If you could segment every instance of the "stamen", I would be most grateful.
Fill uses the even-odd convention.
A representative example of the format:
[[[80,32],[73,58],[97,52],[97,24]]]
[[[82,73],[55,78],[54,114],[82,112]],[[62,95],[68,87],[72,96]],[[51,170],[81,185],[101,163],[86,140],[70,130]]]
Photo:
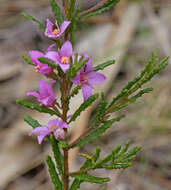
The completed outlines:
[[[64,64],[68,64],[69,62],[69,58],[67,57],[62,57],[61,61],[63,65]]]
[[[86,76],[81,76],[80,78],[80,82],[83,84],[88,83],[88,80]]]
[[[58,28],[54,29],[52,33],[55,35],[58,35],[60,33],[60,29],[56,29]]]
[[[39,65],[35,66],[36,73],[37,72],[38,72],[40,68],[40,66]]]
[[[53,131],[55,128],[58,128],[53,124],[51,125],[49,130]]]

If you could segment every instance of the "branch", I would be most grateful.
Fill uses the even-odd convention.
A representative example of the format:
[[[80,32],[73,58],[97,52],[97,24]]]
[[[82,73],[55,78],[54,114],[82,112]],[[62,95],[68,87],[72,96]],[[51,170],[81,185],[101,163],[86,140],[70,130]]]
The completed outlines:
[[[101,1],[94,6],[84,11],[83,11],[78,15],[81,16],[88,13],[96,10],[104,6],[104,4],[109,0],[103,0]]]

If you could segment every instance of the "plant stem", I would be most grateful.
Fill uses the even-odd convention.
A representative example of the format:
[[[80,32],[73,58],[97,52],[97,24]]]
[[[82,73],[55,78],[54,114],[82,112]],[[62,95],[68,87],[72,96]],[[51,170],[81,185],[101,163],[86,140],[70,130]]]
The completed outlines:
[[[68,109],[67,94],[67,90],[68,86],[67,88],[66,74],[64,72],[63,76],[62,93],[62,107],[63,113],[62,118],[64,122],[67,122],[67,113]],[[68,190],[69,184],[69,173],[68,156],[68,148],[63,148],[64,158],[64,180],[63,178],[64,184],[64,190]],[[65,17],[67,17],[68,13],[69,0],[65,0],[65,4],[64,8],[65,12]],[[68,33],[66,30],[65,35],[65,42],[68,38]],[[65,130],[65,134],[67,134],[67,128],[63,129]],[[65,140],[67,140],[66,137]]]
[[[67,87],[66,76],[64,73],[63,78],[62,93],[62,105],[63,113],[62,118],[64,122],[67,122],[67,112],[68,108],[67,103]],[[68,190],[69,173],[68,158],[68,148],[63,148],[64,156],[64,190]],[[65,130],[65,133],[67,133],[67,129],[63,129]]]

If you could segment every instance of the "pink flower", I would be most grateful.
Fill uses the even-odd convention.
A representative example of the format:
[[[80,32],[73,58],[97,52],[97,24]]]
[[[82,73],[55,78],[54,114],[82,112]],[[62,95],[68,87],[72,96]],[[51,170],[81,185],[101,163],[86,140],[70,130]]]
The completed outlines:
[[[59,48],[59,51],[55,53],[54,54],[49,56],[49,58],[53,59],[53,61],[56,61],[59,65],[63,71],[63,72],[67,72],[65,71],[69,68],[70,64],[70,58],[72,55],[73,54],[72,49],[72,45],[70,41],[66,41],[62,46],[60,50]]]
[[[71,79],[71,81],[75,84],[82,84],[82,91],[84,99],[85,102],[92,94],[92,90],[94,84],[95,85],[101,84],[105,81],[106,77],[102,74],[97,72],[94,72],[92,69],[92,61],[86,54],[85,56],[86,60],[88,57],[89,59],[85,64],[77,75],[77,76]],[[80,57],[77,58],[80,59]]]
[[[28,92],[27,94],[28,96],[31,95],[37,98],[43,105],[48,106],[50,107],[54,105],[55,101],[55,96],[52,86],[55,82],[56,81],[52,81],[49,83],[45,81],[41,80],[39,80],[39,93],[35,92]]]
[[[45,36],[46,36],[53,39],[59,39],[61,36],[65,31],[68,26],[71,22],[69,21],[65,21],[61,24],[61,28],[60,29],[57,23],[55,24],[53,24],[48,18],[47,20],[46,28],[45,32]]]
[[[62,121],[62,120],[60,121],[57,119],[53,120],[50,120],[48,124],[48,126],[43,126],[37,127],[30,132],[29,135],[31,136],[33,134],[37,134],[38,136],[37,135],[38,141],[38,143],[41,144],[43,140],[46,136],[52,134],[52,132],[57,140],[62,139],[64,139],[65,133],[64,128],[68,128],[70,126],[66,125],[68,124]]]
[[[42,52],[35,50],[29,51],[29,54],[33,63],[35,64],[35,67],[36,71],[42,74],[47,74],[47,75],[51,73],[52,72],[52,68],[46,64],[41,63],[38,59],[38,58],[43,57],[47,58],[53,61],[53,59],[54,51],[49,51],[56,45],[54,44],[53,44],[49,46],[48,49],[44,55]]]

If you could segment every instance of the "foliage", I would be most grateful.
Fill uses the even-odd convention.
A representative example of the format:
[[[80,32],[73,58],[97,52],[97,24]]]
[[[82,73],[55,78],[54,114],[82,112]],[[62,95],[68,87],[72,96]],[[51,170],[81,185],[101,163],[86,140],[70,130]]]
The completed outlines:
[[[97,94],[93,94],[95,95],[90,96],[87,100],[80,105],[80,106],[75,112],[72,116],[70,120],[69,119],[69,123],[76,120],[76,119],[81,113],[82,112],[88,107],[97,99],[99,95]]]
[[[115,60],[110,60],[93,67],[93,72],[87,72],[85,76],[77,75],[83,67],[88,61],[89,59],[76,53],[68,56],[53,52],[49,50],[50,57],[35,57],[36,61],[27,54],[23,54],[23,59],[29,64],[37,67],[37,72],[41,68],[41,74],[42,74],[49,79],[56,79],[55,83],[59,81],[58,85],[61,93],[60,102],[58,102],[58,98],[53,94],[52,82],[50,88],[48,82],[46,82],[46,92],[42,87],[41,89],[46,97],[39,98],[39,103],[43,100],[43,105],[36,104],[29,101],[20,99],[16,101],[17,104],[42,113],[46,113],[60,118],[60,120],[50,120],[54,122],[58,122],[55,126],[61,124],[62,128],[55,128],[54,130],[54,124],[48,124],[48,127],[40,128],[41,124],[36,120],[29,116],[24,116],[24,120],[34,129],[40,127],[35,131],[39,134],[38,138],[42,138],[42,134],[46,136],[48,130],[49,139],[48,139],[51,145],[54,159],[49,156],[46,159],[50,176],[55,189],[56,190],[78,190],[83,182],[102,184],[108,182],[110,179],[106,177],[99,177],[89,174],[89,171],[100,169],[112,170],[117,169],[124,169],[130,167],[141,147],[136,146],[130,148],[130,142],[128,141],[124,146],[120,145],[117,146],[103,158],[100,154],[101,148],[97,146],[95,154],[89,155],[84,153],[80,153],[77,155],[83,157],[85,161],[78,171],[73,172],[69,172],[68,159],[68,153],[72,148],[81,147],[101,137],[108,129],[112,127],[115,122],[118,122],[126,116],[121,113],[122,109],[133,103],[139,98],[153,90],[152,88],[145,88],[144,85],[154,77],[158,73],[168,65],[168,57],[164,58],[160,61],[157,53],[153,53],[151,58],[139,75],[125,85],[119,94],[113,97],[109,104],[102,91],[100,99],[98,93],[89,95],[88,99],[81,104],[71,116],[68,116],[69,106],[72,97],[74,97],[85,84],[92,88],[91,84],[89,84],[86,75],[90,74],[94,74],[102,76],[103,75],[96,72],[104,69],[109,66],[115,64]],[[60,27],[64,19],[71,22],[62,33],[61,39],[58,35],[61,28],[53,28],[55,25],[48,30],[53,35],[47,35],[47,37],[52,38],[53,44],[55,40],[57,48],[61,49],[63,42],[70,40],[72,44],[74,43],[76,30],[79,22],[86,18],[96,15],[108,10],[117,4],[120,0],[103,0],[87,10],[81,12],[81,5],[76,5],[76,0],[70,0],[66,1],[62,0],[62,8],[57,4],[55,0],[50,0],[51,9],[59,26]],[[67,135],[69,124],[77,119],[81,114],[85,110],[92,105],[97,100],[96,109],[85,132],[72,142],[71,143]],[[26,19],[34,21],[43,32],[45,31],[45,27],[42,23],[32,16],[24,12],[23,15]],[[75,83],[73,83],[71,79],[78,76],[81,84]],[[69,68],[65,71],[60,68],[61,63],[66,64]],[[65,53],[72,48],[67,45],[66,52],[62,51],[61,52]],[[73,181],[71,185],[69,183],[69,178],[73,178]],[[52,104],[46,104],[49,100],[53,100]],[[42,69],[47,68],[51,67],[48,72]],[[106,190],[105,185],[101,190]],[[61,62],[59,65],[59,56]],[[73,87],[74,84],[79,84],[77,85]],[[114,112],[115,116],[112,115]]]
[[[93,68],[94,71],[97,71],[105,69],[104,68],[109,66],[115,64],[115,60],[109,60],[111,61],[107,61],[101,64],[100,64]]]
[[[38,121],[33,119],[32,117],[28,116],[24,116],[24,121],[28,123],[33,129],[37,127],[41,126],[41,125]]]
[[[93,11],[83,14],[81,17],[86,17],[86,18],[97,15],[98,14],[104,13],[103,12],[108,10],[114,6],[120,1],[118,0],[108,0],[104,1],[99,2],[99,5],[103,5],[101,6],[100,6],[96,9]]]
[[[60,8],[56,2],[54,1],[56,0],[50,0],[50,6],[51,4],[52,11],[56,18],[56,20],[59,25],[60,26],[64,19]]]
[[[62,190],[62,183],[59,178],[58,174],[55,169],[55,166],[50,156],[47,156],[46,159],[47,164],[49,169],[48,170],[50,174],[52,182],[53,182],[55,189],[56,190]]]
[[[44,106],[40,106],[38,105],[25,100],[19,99],[16,101],[16,103],[22,105],[20,106],[26,107],[30,109],[38,111],[38,112],[47,113],[51,115],[58,115],[58,113],[51,109]]]

